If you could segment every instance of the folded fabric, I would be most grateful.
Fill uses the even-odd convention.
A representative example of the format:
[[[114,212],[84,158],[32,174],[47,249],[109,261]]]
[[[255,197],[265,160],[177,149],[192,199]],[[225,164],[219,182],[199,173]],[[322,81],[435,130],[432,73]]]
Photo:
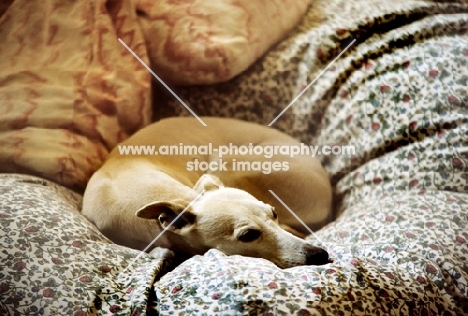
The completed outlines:
[[[110,149],[129,135],[149,122],[151,118],[151,75],[118,41],[119,37],[143,59],[147,61],[143,35],[139,28],[135,10],[129,1],[82,0],[78,1],[52,0],[40,1],[18,0],[11,4],[0,18],[0,106],[0,172],[18,172],[35,174],[68,186],[83,188],[91,174],[99,167]]]
[[[275,43],[284,37],[300,20],[306,11],[309,0],[270,0],[194,0],[190,1],[150,0],[137,0],[136,4],[147,43],[152,69],[166,81],[176,85],[209,84],[225,81],[244,71],[259,58]]]

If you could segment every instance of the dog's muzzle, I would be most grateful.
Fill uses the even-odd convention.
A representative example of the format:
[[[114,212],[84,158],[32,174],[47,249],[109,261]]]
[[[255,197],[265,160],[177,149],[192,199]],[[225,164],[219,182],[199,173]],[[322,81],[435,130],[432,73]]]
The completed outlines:
[[[309,265],[324,265],[333,262],[333,260],[331,260],[327,251],[321,248],[317,247],[311,245],[309,249],[307,249],[306,258],[306,264]]]

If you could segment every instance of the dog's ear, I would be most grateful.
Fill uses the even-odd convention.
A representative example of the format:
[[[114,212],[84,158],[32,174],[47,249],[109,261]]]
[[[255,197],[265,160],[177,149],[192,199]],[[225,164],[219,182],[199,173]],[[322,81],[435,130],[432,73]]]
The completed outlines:
[[[166,228],[167,226],[169,230],[181,229],[187,225],[195,223],[195,215],[187,208],[189,204],[188,202],[181,200],[174,200],[172,201],[157,201],[146,205],[137,211],[136,211],[135,215],[141,218],[148,219],[155,219],[159,221],[161,227]],[[179,214],[181,214],[173,224],[169,228],[168,225],[172,223]]]
[[[223,184],[218,177],[208,174],[203,174],[197,182],[194,187],[194,189],[197,193],[201,193],[203,190],[207,191],[219,189],[219,188],[224,186]]]

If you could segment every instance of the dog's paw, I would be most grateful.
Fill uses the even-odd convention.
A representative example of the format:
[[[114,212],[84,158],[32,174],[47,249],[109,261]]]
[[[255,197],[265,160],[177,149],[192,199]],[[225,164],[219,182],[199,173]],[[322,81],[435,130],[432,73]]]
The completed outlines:
[[[150,251],[149,254],[154,257],[160,259],[171,259],[175,258],[175,253],[167,248],[156,247]]]

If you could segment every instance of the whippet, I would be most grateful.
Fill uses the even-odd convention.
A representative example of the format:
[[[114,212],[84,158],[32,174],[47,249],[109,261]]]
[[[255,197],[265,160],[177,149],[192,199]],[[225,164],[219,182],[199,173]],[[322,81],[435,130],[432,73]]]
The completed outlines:
[[[328,177],[319,160],[306,153],[291,155],[292,148],[301,144],[284,133],[268,127],[233,119],[203,117],[206,127],[194,118],[179,117],[161,120],[139,131],[112,151],[106,162],[91,178],[87,186],[84,196],[82,213],[114,242],[137,249],[144,249],[161,231],[166,230],[156,241],[154,246],[170,249],[177,254],[188,256],[202,254],[212,247],[228,255],[236,254],[264,258],[283,268],[301,265],[321,265],[329,262],[328,252],[297,236],[309,231],[271,194],[270,189],[311,229],[316,229],[329,220],[331,205],[331,188]],[[144,145],[148,153],[132,154],[128,148],[143,149]]]

